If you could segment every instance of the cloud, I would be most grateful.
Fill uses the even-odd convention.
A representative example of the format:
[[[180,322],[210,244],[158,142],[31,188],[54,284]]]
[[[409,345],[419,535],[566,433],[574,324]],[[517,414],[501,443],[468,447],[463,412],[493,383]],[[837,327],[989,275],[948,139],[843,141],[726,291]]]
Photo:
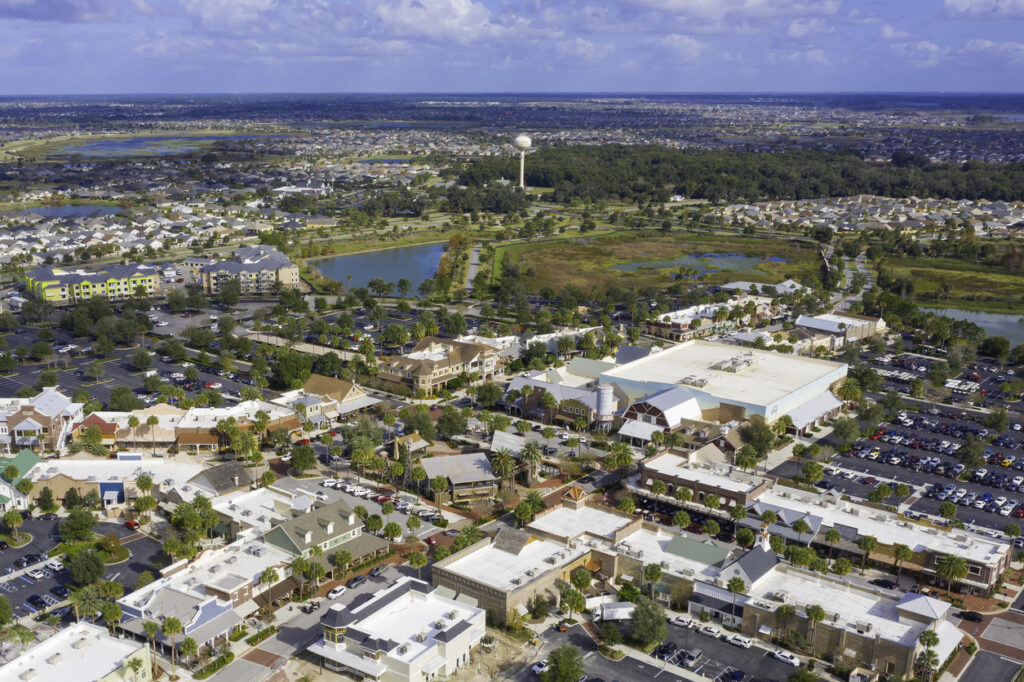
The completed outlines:
[[[946,9],[956,14],[982,17],[986,16],[1001,17],[1024,18],[1024,0],[945,0]]]
[[[938,45],[929,41],[920,41],[915,44],[904,46],[904,50],[911,65],[920,68],[930,68],[938,65],[944,52]]]
[[[698,60],[706,45],[690,36],[678,34],[669,34],[658,39],[657,44],[662,50],[664,55],[671,60],[684,63],[692,63]]]
[[[94,22],[118,20],[135,13],[150,14],[152,10],[145,0],[0,0],[0,17],[41,22],[68,23]]]
[[[614,45],[604,42],[598,43],[579,37],[573,40],[563,41],[558,44],[557,51],[563,57],[578,62],[593,63],[599,61],[614,51]]]
[[[963,49],[967,52],[974,53],[993,54],[1009,60],[1014,63],[1024,62],[1024,44],[1017,42],[1003,42],[999,43],[984,39],[976,39],[968,42]]]
[[[502,21],[498,21],[483,3],[470,0],[367,0],[368,12],[368,24],[374,33],[393,37],[428,41],[442,46],[452,43],[461,45],[523,38],[527,22],[513,15]]]
[[[619,0],[624,4],[666,12],[674,15],[714,21],[718,21],[728,18],[734,20],[810,16],[827,16],[834,15],[840,7],[840,0]]]
[[[788,33],[789,37],[799,39],[811,34],[825,34],[830,33],[834,30],[821,18],[812,18],[808,19],[796,19],[791,22],[788,29]]]
[[[880,30],[881,37],[887,40],[898,40],[906,38],[908,36],[907,32],[895,28],[890,24],[883,24]]]

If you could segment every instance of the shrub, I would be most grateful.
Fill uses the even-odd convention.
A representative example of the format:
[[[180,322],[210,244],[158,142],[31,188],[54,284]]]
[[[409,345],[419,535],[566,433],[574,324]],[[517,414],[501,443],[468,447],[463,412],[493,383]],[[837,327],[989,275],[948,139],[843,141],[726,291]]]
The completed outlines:
[[[232,662],[234,658],[234,654],[228,651],[203,667],[192,675],[195,680],[202,680],[207,678],[224,667]]]
[[[260,643],[278,631],[277,627],[272,625],[247,638],[246,641],[250,646],[254,646]]]
[[[248,630],[246,628],[242,628],[230,635],[230,641],[235,642],[239,641],[248,634]]]

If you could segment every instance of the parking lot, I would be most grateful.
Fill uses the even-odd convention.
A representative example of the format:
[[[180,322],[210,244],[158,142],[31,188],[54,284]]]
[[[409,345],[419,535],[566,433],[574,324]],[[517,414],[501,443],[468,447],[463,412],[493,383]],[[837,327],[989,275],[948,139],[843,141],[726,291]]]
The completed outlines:
[[[1024,516],[1024,434],[1018,422],[1011,420],[1003,433],[990,432],[979,416],[949,407],[918,409],[907,407],[893,422],[880,425],[869,437],[858,440],[851,449],[835,456],[818,487],[825,489],[831,486],[841,492],[865,498],[882,482],[894,487],[903,482],[921,497],[911,505],[910,511],[938,518],[940,507],[947,499],[957,504],[957,518],[966,524],[1000,532],[1010,522],[1020,523]],[[960,463],[958,453],[968,438],[972,436],[982,443],[986,462],[976,470],[969,470]],[[776,475],[788,477],[799,474],[800,464],[788,462],[773,471]]]
[[[56,572],[43,567],[43,561],[30,567],[42,571],[42,577],[34,578],[24,574],[12,578],[6,576],[18,570],[14,564],[17,560],[32,554],[45,555],[60,542],[57,532],[59,519],[49,520],[36,518],[25,520],[19,531],[32,534],[32,540],[23,547],[0,550],[0,593],[9,600],[16,616],[20,617],[37,614],[42,608],[29,603],[29,598],[37,594],[50,607],[61,601],[53,591],[58,586],[70,584],[71,580],[66,570]],[[155,562],[161,551],[161,544],[152,538],[134,533],[120,524],[108,523],[98,523],[94,530],[101,535],[113,533],[120,538],[138,536],[125,543],[131,553],[128,560],[108,567],[105,579],[125,584],[126,592],[133,588],[140,574],[147,570],[156,573]]]

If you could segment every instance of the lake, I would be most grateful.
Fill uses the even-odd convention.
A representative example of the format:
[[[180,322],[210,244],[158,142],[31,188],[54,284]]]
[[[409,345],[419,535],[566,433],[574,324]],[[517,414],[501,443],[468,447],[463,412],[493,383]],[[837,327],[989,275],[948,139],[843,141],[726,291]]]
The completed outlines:
[[[1000,314],[970,311],[958,309],[934,309],[928,308],[937,314],[946,316],[956,320],[964,320],[972,322],[983,328],[989,336],[1001,336],[1007,338],[1013,346],[1024,343],[1024,322],[1020,322],[1023,316],[1014,314]]]
[[[106,139],[66,145],[57,152],[64,155],[78,155],[84,157],[160,156],[193,152],[210,147],[210,143],[223,140],[248,140],[274,136],[234,135],[183,136],[141,136],[124,139]]]
[[[636,261],[611,266],[610,269],[628,272],[633,272],[643,269],[658,269],[687,267],[697,271],[697,276],[713,272],[725,270],[742,273],[755,272],[760,264],[767,262],[786,262],[786,259],[774,256],[766,258],[751,256],[735,253],[706,253],[704,254],[691,254],[668,260]]]
[[[119,207],[106,205],[61,205],[59,206],[41,206],[29,208],[22,211],[22,215],[31,213],[50,218],[54,217],[59,218],[79,216],[90,216],[98,213],[102,215],[112,215],[121,210]]]
[[[371,279],[378,278],[391,282],[396,282],[402,278],[409,280],[415,290],[423,280],[433,277],[444,250],[445,243],[437,243],[393,248],[316,260],[310,263],[323,275],[348,287],[357,287],[366,286]]]

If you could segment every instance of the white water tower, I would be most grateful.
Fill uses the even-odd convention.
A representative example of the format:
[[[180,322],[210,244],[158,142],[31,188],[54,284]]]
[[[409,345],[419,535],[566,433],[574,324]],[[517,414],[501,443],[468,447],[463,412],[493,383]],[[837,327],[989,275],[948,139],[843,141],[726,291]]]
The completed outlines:
[[[524,175],[525,169],[525,156],[526,152],[532,145],[532,141],[530,137],[524,134],[515,137],[514,144],[520,153],[520,167],[519,186],[521,189],[525,189]]]
[[[597,388],[597,403],[595,413],[595,428],[600,432],[605,432],[609,431],[614,420],[616,404],[612,384],[599,384]]]

